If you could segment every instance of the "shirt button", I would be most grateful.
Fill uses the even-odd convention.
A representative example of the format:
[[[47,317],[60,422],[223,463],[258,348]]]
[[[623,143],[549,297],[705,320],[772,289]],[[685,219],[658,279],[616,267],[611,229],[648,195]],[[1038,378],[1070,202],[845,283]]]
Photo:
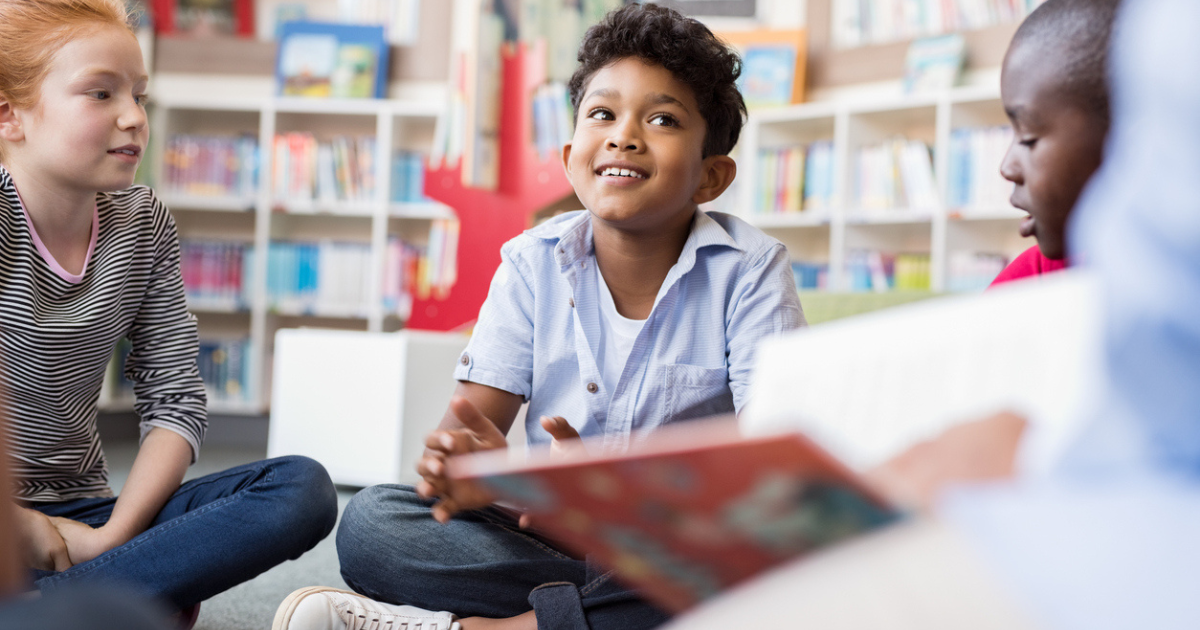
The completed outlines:
[[[460,359],[460,363],[465,366],[469,364],[470,360],[468,354],[464,353],[461,357]]]
[[[586,268],[586,262],[581,262],[580,265],[581,268]]]
[[[597,392],[599,388],[597,384],[593,382],[589,382],[586,387],[588,392],[593,394]]]
[[[575,304],[573,298],[569,298],[569,303],[570,307],[574,308]]]

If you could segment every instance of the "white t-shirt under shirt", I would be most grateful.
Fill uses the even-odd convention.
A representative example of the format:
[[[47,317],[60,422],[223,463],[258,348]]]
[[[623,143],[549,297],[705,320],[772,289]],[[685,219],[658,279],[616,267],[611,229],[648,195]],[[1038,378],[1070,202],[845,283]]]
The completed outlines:
[[[596,270],[600,312],[600,351],[597,361],[603,381],[605,391],[611,396],[617,385],[634,343],[646,320],[633,320],[620,315],[615,306],[615,302],[606,282],[599,270],[599,265],[592,265]]]

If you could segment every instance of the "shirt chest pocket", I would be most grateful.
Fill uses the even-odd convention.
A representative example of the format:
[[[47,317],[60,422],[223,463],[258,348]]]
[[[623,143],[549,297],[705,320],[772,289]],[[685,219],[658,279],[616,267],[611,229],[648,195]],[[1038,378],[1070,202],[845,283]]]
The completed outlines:
[[[683,364],[664,365],[663,378],[665,412],[664,423],[669,423],[715,415],[732,413],[734,409],[732,392],[729,386],[727,369],[723,367],[719,368],[707,368],[699,366]]]

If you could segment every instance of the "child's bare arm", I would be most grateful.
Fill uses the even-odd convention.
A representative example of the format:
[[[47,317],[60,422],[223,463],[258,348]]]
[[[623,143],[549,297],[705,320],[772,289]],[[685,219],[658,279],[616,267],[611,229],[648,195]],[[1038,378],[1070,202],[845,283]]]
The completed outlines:
[[[111,517],[105,525],[95,528],[69,519],[56,517],[50,519],[66,543],[71,563],[78,564],[88,561],[109,550],[124,544],[147,529],[167,501],[180,486],[187,468],[191,462],[192,448],[185,439],[171,430],[156,427],[150,431],[141,446],[124,488],[117,500]]]

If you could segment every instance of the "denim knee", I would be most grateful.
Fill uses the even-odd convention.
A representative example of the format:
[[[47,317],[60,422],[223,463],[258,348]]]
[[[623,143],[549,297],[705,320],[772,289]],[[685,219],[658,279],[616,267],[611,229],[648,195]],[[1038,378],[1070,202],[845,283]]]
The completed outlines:
[[[312,541],[312,546],[330,534],[337,520],[337,493],[328,473],[321,463],[305,456],[285,456],[271,460],[280,490],[286,531],[291,536]]]
[[[369,587],[382,556],[386,555],[391,563],[403,562],[404,554],[400,548],[413,531],[403,525],[427,520],[431,527],[441,527],[429,515],[429,508],[411,487],[390,484],[367,487],[353,496],[345,509],[336,536],[336,545],[343,578],[352,586]]]

